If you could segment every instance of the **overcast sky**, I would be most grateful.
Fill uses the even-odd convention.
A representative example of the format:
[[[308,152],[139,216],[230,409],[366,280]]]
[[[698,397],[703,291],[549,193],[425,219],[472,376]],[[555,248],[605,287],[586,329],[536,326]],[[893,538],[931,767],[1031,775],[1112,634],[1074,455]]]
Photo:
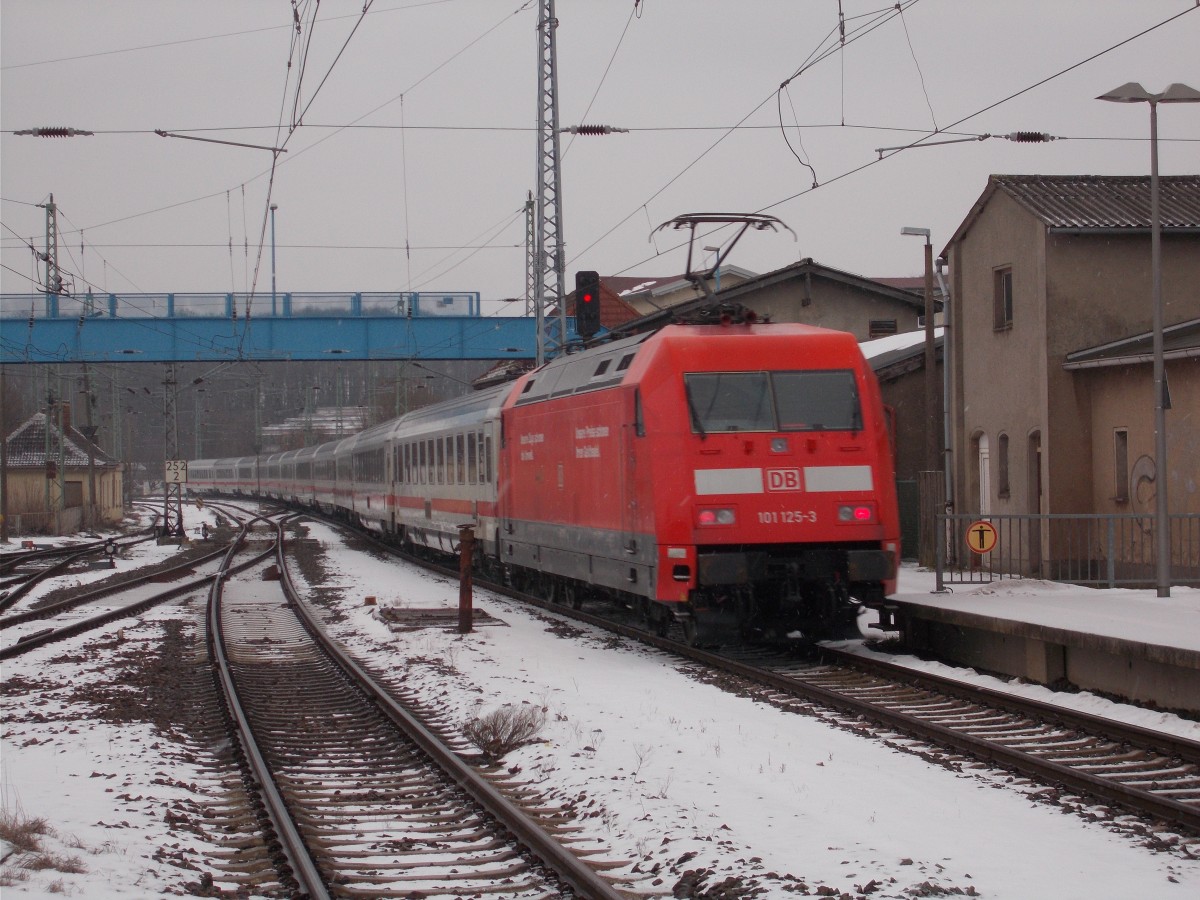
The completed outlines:
[[[312,0],[299,0],[301,34],[286,0],[104,0],[5,0],[0,7],[3,291],[29,292],[41,276],[27,242],[43,247],[48,195],[60,208],[61,264],[74,287],[123,292],[271,291],[268,197],[276,205],[277,288],[290,291],[479,291],[488,301],[525,295],[524,200],[536,184],[537,0],[376,0],[359,25],[362,0],[324,0],[314,25]],[[939,252],[994,173],[1145,174],[1149,168],[1149,108],[1092,99],[1130,80],[1157,92],[1176,80],[1200,87],[1200,11],[1195,0],[906,0],[902,16],[878,0],[842,0],[847,40],[839,51],[836,0],[557,0],[560,123],[602,123],[630,129],[629,134],[562,140],[563,225],[569,290],[574,269],[645,276],[679,274],[686,263],[676,234],[650,232],[678,214],[703,211],[770,212],[796,231],[746,235],[728,262],[762,273],[805,257],[866,276],[916,275],[923,267],[920,239],[899,236],[902,225],[929,227]],[[1200,105],[1174,105],[1159,111],[1162,173],[1200,172]],[[877,148],[1017,131],[1049,132],[1062,140],[1027,145],[993,138],[904,151],[878,162]],[[155,129],[212,139],[286,147],[271,179],[270,151],[157,136]],[[92,137],[49,139],[12,134],[39,125],[94,130]]]

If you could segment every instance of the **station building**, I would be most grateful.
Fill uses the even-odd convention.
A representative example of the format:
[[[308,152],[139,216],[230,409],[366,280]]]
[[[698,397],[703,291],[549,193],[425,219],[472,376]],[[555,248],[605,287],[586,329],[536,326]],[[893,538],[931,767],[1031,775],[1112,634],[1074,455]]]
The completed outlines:
[[[5,470],[9,532],[15,534],[70,534],[85,528],[117,524],[123,519],[123,487],[124,467],[71,425],[69,408],[63,403],[61,421],[42,412],[35,413],[5,438]]]

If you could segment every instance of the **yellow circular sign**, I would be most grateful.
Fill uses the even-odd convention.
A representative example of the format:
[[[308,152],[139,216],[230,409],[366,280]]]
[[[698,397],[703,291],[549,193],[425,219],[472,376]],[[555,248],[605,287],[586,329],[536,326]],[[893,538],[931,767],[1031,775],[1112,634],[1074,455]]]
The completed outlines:
[[[994,525],[987,521],[980,520],[969,524],[966,533],[966,542],[969,549],[978,554],[985,554],[994,549],[998,539],[998,534]]]

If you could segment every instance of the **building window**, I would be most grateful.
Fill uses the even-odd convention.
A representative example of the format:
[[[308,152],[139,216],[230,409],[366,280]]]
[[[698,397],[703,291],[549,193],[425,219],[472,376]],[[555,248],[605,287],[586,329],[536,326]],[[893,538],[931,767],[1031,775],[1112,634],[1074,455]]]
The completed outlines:
[[[1115,429],[1114,434],[1114,453],[1115,487],[1114,500],[1119,503],[1127,503],[1129,499],[1128,436],[1128,429]]]
[[[1013,323],[1013,292],[1012,269],[1010,267],[994,270],[994,330],[1002,330],[1011,328]]]
[[[1010,497],[1009,457],[1009,438],[1007,434],[1003,433],[998,436],[998,495],[1001,499]]]
[[[869,339],[874,339],[894,335],[898,332],[897,320],[893,319],[887,320],[869,320]]]

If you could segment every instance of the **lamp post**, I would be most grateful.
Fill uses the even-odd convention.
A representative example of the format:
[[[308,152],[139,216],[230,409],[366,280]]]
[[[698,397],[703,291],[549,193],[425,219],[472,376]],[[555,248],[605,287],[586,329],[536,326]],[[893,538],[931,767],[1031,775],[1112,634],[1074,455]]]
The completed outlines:
[[[1146,91],[1139,83],[1129,82],[1097,98],[1105,101],[1126,103],[1147,102],[1150,108],[1150,197],[1153,334],[1152,344],[1153,362],[1155,451],[1156,468],[1155,487],[1156,584],[1158,597],[1169,597],[1171,584],[1168,497],[1169,472],[1168,468],[1165,413],[1165,371],[1163,349],[1163,307],[1161,265],[1161,218],[1158,164],[1157,107],[1158,103],[1200,102],[1200,91],[1180,83],[1173,83],[1165,91],[1156,94]]]
[[[933,289],[933,259],[930,229],[906,226],[901,228],[901,235],[925,237],[924,258],[925,356],[924,361],[925,372],[926,442],[926,470],[937,472],[940,468],[940,455],[938,451],[937,406],[937,388]]]
[[[275,213],[278,207],[275,203],[269,206],[271,221],[271,274],[272,296],[272,316],[277,315],[276,302],[276,252],[275,229]]]

